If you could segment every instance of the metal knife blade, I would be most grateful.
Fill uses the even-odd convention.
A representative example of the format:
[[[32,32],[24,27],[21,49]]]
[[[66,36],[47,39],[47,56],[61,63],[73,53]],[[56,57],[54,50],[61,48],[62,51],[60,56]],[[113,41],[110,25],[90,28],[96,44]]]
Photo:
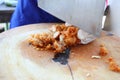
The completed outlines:
[[[104,12],[105,0],[38,0],[38,3],[39,7],[56,17],[64,21],[73,25],[77,26],[85,31],[94,35],[95,36],[99,36],[100,34],[101,29],[102,25],[102,19]]]

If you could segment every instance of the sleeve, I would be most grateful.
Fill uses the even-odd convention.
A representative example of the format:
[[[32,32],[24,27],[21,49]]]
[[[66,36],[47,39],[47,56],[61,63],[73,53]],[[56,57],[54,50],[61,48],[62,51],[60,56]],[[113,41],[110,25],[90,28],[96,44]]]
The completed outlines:
[[[46,12],[38,7],[37,2],[37,0],[18,0],[18,3],[14,12],[11,19],[10,24],[10,28],[14,28],[15,27],[29,24],[40,23],[47,23],[60,22],[64,22],[59,19]]]

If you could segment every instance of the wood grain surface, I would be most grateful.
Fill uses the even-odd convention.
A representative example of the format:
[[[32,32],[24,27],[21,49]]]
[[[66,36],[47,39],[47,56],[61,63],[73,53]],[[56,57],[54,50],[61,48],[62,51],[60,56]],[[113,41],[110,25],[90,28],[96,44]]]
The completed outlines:
[[[43,24],[45,23],[41,24],[35,24],[22,26],[5,32],[1,34],[0,35],[0,80],[74,80],[72,79],[77,80],[120,80],[120,73],[117,73],[109,70],[108,63],[106,63],[107,59],[111,56],[114,58],[118,65],[120,65],[120,38],[116,36],[109,36],[105,33],[107,32],[103,32],[101,37],[90,43],[86,45],[79,45],[75,47],[72,47],[70,55],[70,57],[68,60],[68,65],[62,65],[53,61],[52,59],[54,56],[56,54],[51,51],[36,51],[33,47],[28,44],[27,39],[29,38],[30,34],[37,33],[47,32],[48,30],[53,24],[47,23],[49,24]],[[101,44],[105,44],[106,49],[107,48],[109,52],[107,56],[103,57],[100,59],[92,59],[91,57],[94,55],[99,55],[100,46]],[[71,75],[72,73],[72,77]]]

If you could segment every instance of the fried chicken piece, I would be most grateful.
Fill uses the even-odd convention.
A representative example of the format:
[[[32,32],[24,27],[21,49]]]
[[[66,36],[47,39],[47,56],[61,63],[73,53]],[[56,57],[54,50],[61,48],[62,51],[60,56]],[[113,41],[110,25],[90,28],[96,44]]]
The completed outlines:
[[[100,44],[100,50],[99,55],[102,56],[106,56],[108,53],[108,51],[106,47],[102,44],[101,46]]]
[[[61,52],[67,48],[68,47],[70,47],[76,45],[80,43],[80,41],[77,37],[78,28],[74,27],[75,26],[70,26],[68,27],[63,24],[59,25],[53,25],[53,26],[50,30],[50,32],[46,33],[39,34],[35,34],[31,35],[31,38],[29,38],[28,42],[34,46],[37,50],[42,50],[40,49],[45,50],[53,50],[55,52]]]
[[[120,72],[120,66],[118,65],[117,64],[113,58],[111,56],[109,59],[108,57],[109,69],[115,72]]]
[[[36,48],[43,48],[39,50],[43,50],[47,48],[48,49],[52,49],[52,45],[51,47],[53,40],[54,42],[54,38],[52,38],[52,35],[44,33],[42,34],[32,34],[30,38],[29,37],[28,42]]]

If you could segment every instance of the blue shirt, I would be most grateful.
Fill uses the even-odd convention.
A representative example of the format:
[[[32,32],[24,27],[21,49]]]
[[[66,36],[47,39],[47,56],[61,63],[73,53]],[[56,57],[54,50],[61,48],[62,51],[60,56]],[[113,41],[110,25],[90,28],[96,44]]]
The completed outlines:
[[[60,22],[64,22],[59,19],[46,12],[38,7],[37,2],[37,0],[18,0],[18,3],[14,12],[11,19],[10,24],[10,28],[12,28],[24,25],[36,23],[47,23]]]

